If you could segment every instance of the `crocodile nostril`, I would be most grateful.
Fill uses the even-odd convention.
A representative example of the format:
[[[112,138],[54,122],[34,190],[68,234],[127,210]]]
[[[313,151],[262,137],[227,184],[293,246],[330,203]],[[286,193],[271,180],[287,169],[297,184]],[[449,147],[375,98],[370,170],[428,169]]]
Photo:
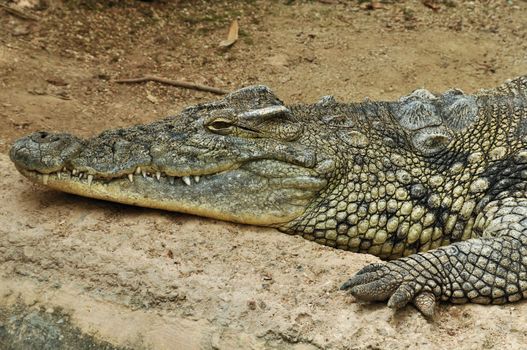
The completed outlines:
[[[52,133],[51,133],[44,131],[40,131],[31,136],[31,138],[34,142],[41,143],[51,143],[56,142],[61,140],[61,137]]]

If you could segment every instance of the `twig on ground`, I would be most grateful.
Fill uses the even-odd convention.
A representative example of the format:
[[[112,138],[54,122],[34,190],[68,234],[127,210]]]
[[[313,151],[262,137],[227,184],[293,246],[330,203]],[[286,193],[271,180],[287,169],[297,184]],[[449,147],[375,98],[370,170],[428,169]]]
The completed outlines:
[[[2,8],[9,13],[20,18],[28,20],[39,21],[40,18],[31,14],[29,14],[9,6],[9,5],[0,2],[0,8]]]
[[[145,77],[126,79],[118,79],[113,82],[120,83],[139,83],[151,81],[183,88],[191,89],[209,92],[222,95],[230,93],[229,91],[209,86],[192,83],[168,79],[160,77],[154,76],[143,76]]]

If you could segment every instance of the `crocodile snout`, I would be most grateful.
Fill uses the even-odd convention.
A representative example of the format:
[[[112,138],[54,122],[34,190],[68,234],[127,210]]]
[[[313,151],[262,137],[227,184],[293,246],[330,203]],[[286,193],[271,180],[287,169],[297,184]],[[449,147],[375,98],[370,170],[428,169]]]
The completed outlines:
[[[72,157],[79,153],[83,146],[83,141],[73,135],[62,133],[50,133],[43,131],[39,131],[17,140],[13,145],[10,151],[10,157],[17,167],[27,170],[36,171],[45,174],[58,171],[63,168]]]

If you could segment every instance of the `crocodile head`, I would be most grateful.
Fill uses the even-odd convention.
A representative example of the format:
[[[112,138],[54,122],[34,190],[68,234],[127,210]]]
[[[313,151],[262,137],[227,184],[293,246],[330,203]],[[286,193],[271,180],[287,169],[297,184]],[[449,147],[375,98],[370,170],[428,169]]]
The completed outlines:
[[[253,86],[232,93],[219,101],[186,108],[179,115],[149,124],[105,131],[96,137],[83,139],[67,134],[37,132],[16,141],[9,154],[19,171],[29,179],[55,189],[84,196],[129,204],[188,213],[225,220],[267,226],[280,226],[301,216],[320,191],[327,186],[334,164],[334,156],[319,148],[313,137],[317,132],[316,127],[301,120],[264,86]]]

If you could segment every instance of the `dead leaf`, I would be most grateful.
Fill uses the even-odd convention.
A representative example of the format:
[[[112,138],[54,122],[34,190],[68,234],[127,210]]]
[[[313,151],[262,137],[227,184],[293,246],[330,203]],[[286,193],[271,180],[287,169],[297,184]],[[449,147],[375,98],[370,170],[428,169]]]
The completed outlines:
[[[236,19],[231,22],[226,40],[221,41],[219,45],[220,47],[224,48],[232,46],[238,39],[238,35],[239,29],[238,22]]]

